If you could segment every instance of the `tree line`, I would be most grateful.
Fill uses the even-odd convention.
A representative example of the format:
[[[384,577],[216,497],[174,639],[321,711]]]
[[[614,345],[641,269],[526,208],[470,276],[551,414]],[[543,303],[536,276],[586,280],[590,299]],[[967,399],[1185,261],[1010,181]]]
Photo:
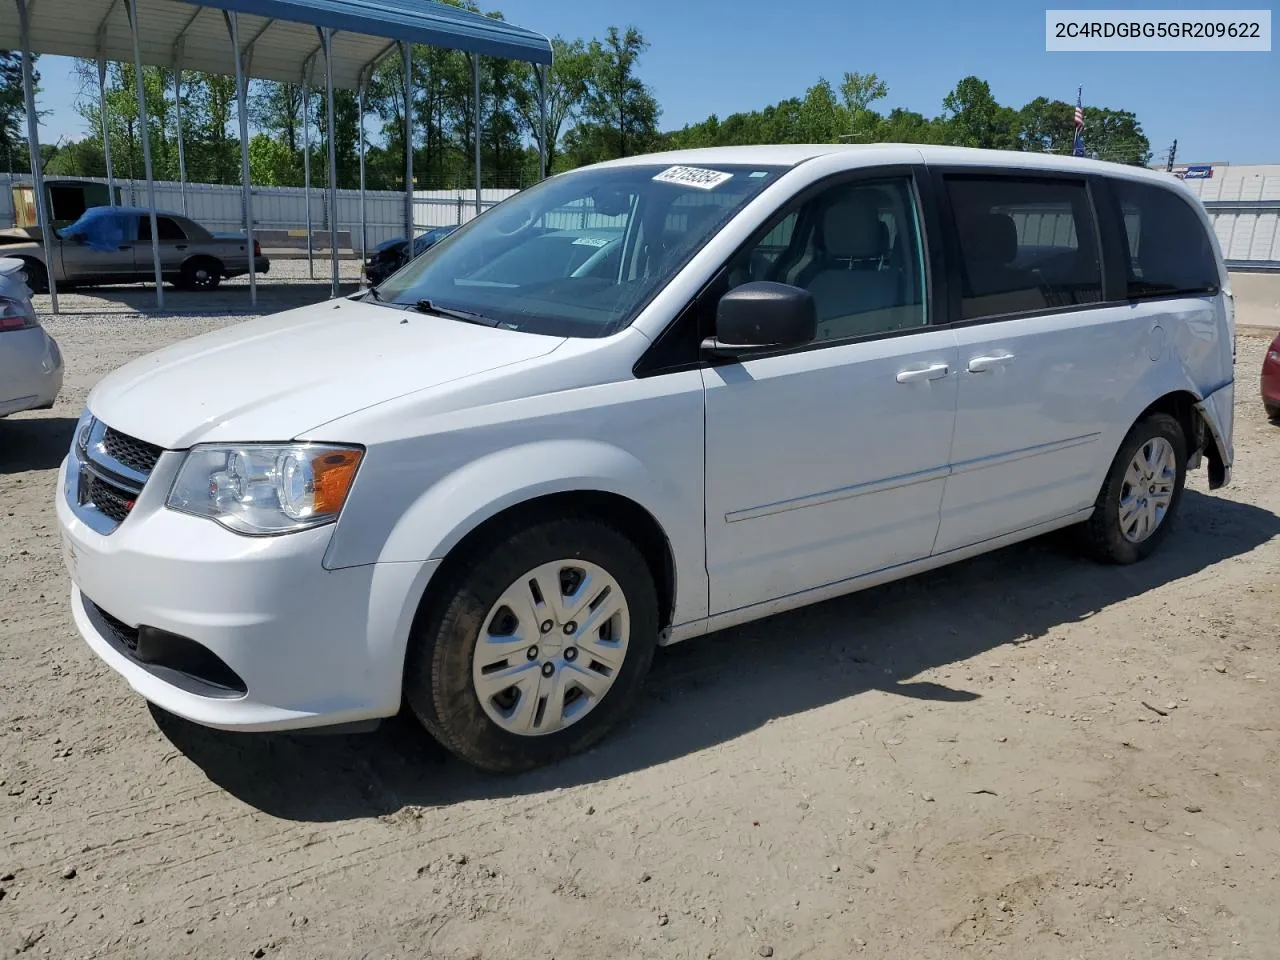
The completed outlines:
[[[764,143],[847,142],[912,142],[1069,154],[1074,134],[1074,106],[1041,96],[1018,108],[1000,104],[985,81],[971,75],[960,80],[933,117],[902,108],[878,110],[889,89],[875,73],[845,73],[838,86],[820,78],[805,93],[756,110],[703,120],[675,130],[659,131],[661,108],[639,70],[649,42],[636,27],[610,27],[602,39],[553,39],[554,61],[546,82],[548,170],[555,172],[602,160],[662,149]],[[402,189],[405,164],[404,111],[412,114],[415,181],[418,187],[467,187],[473,183],[475,123],[470,59],[461,52],[415,45],[409,91],[398,53],[380,64],[372,76],[366,94],[366,170],[369,189]],[[313,184],[327,184],[328,129],[324,89],[306,91],[301,84],[253,81],[249,97],[251,181],[262,186],[301,186],[304,167],[304,123],[309,123]],[[537,180],[540,136],[538,86],[534,68],[521,62],[481,58],[481,147],[484,187],[521,187]],[[235,81],[230,77],[187,71],[182,74],[182,138],[189,181],[239,184],[241,168]],[[47,175],[106,176],[96,61],[76,61],[82,91],[75,106],[90,133],[68,144],[41,144]],[[115,174],[123,178],[144,176],[133,64],[111,63],[106,78],[107,126]],[[178,135],[172,70],[144,66],[143,79],[155,178],[178,179]],[[1104,160],[1143,165],[1151,160],[1150,144],[1133,112],[1088,106],[1084,108],[1088,152]],[[20,64],[17,54],[0,52],[0,166],[16,172],[27,170]],[[338,185],[350,189],[359,185],[359,129],[356,91],[336,90],[334,104],[334,141]],[[472,0],[444,0],[477,12]]]
[[[821,78],[800,98],[787,99],[760,110],[710,118],[665,135],[662,139],[673,148],[762,143],[900,142],[1070,154],[1074,138],[1074,105],[1040,96],[1018,109],[999,104],[988,83],[974,76],[964,77],[943,99],[941,113],[931,118],[911,110],[896,108],[882,114],[872,106],[888,95],[887,85],[875,74],[845,73],[838,88]],[[1133,112],[1088,106],[1084,108],[1086,148],[1099,159],[1145,166],[1151,159],[1150,144]]]

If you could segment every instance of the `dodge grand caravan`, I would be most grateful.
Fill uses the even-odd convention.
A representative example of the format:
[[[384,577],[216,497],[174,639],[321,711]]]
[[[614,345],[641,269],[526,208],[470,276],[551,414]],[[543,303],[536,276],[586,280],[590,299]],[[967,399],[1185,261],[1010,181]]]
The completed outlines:
[[[627,158],[552,177],[479,216],[372,290],[222,329],[134,360],[93,389],[61,470],[57,505],[77,627],[93,650],[150,702],[202,725],[240,731],[369,726],[406,706],[447,749],[487,770],[513,771],[549,762],[595,743],[634,703],[657,647],[891,580],[1067,526],[1103,562],[1139,562],[1163,542],[1176,518],[1187,470],[1206,466],[1211,489],[1230,482],[1235,321],[1220,249],[1202,209],[1177,180],[1142,169],[1047,155],[891,145],[729,148]]]

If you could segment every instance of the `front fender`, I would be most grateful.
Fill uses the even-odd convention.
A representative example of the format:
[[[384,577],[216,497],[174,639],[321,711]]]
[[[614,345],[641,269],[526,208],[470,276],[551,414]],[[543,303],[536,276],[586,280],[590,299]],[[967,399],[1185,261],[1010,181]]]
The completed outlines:
[[[663,487],[633,454],[606,442],[578,439],[536,441],[495,451],[466,464],[433,484],[405,511],[384,544],[377,562],[442,559],[470,531],[505,509],[542,496],[577,491],[594,491],[624,496],[648,510],[666,530],[674,519],[663,506]]]
[[[471,531],[508,508],[548,495],[582,492],[613,494],[627,499],[649,513],[665,534],[674,560],[675,623],[706,616],[706,582],[701,475],[684,479],[683,458],[672,453],[670,475],[658,475],[632,452],[605,440],[549,438],[494,450],[457,466],[402,501],[389,490],[379,499],[381,507],[339,521],[324,562],[330,568],[367,563],[416,563],[443,559]]]

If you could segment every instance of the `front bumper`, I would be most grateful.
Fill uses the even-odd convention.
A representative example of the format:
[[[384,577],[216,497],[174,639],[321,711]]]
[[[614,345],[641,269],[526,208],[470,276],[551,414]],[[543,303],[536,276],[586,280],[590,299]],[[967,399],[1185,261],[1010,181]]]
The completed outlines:
[[[74,454],[62,463],[56,500],[65,563],[72,579],[72,611],[77,628],[92,650],[145,698],[165,710],[207,727],[246,731],[283,730],[352,723],[393,715],[399,710],[405,645],[417,600],[435,564],[394,562],[326,571],[322,564],[332,526],[276,537],[242,537],[210,521],[170,511],[162,505],[182,455],[165,452],[125,521],[106,535],[90,527],[72,505],[80,468]],[[241,683],[210,687],[206,669],[184,674],[186,660],[151,662],[131,650],[120,636],[140,629],[181,637],[215,657]]]

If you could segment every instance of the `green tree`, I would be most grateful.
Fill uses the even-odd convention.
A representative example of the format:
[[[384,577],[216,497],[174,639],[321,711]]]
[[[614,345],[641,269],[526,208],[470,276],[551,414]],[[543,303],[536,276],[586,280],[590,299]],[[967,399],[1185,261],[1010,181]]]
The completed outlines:
[[[13,172],[30,170],[25,124],[26,117],[22,78],[22,60],[20,52],[0,50],[0,168]],[[33,77],[38,89],[39,75],[33,66]]]
[[[1134,165],[1146,165],[1151,159],[1150,144],[1133,112],[1086,106],[1083,110],[1085,151],[1103,160]],[[1074,141],[1074,106],[1066,102],[1039,97],[1025,105],[1019,113],[1019,139],[1022,149],[1039,152],[1071,154]]]
[[[1074,136],[1074,107],[1063,101],[1039,97],[1025,105],[1019,112],[1019,129],[1018,134],[1021,148],[1029,151],[1062,154],[1070,154]]]
[[[348,90],[334,90],[335,148],[338,186],[342,188],[353,188],[358,186],[358,106],[355,92]],[[323,93],[312,100],[313,121],[319,132],[318,142],[312,144],[312,161],[313,179],[323,170],[324,184],[328,185],[328,107]]]
[[[623,31],[610,26],[604,42],[593,40],[587,50],[591,61],[583,107],[583,122],[579,126],[593,126],[595,130],[584,130],[576,139],[580,153],[597,154],[593,159],[624,157],[647,149],[654,140],[660,109],[650,89],[636,74],[639,57],[648,49],[648,42],[636,27],[628,27]]]
[[[285,142],[265,133],[258,133],[251,137],[249,144],[250,176],[252,184],[264,186],[295,186],[298,157]]]
[[[546,162],[548,171],[554,170],[559,159],[559,144],[566,127],[576,122],[586,96],[591,69],[591,61],[586,44],[580,40],[568,41],[559,36],[552,39],[554,65],[547,68],[545,104],[546,110]],[[542,135],[540,121],[538,84],[534,70],[526,64],[517,64],[518,83],[512,97],[514,107],[535,148],[540,142]]]
[[[1150,162],[1152,155],[1149,142],[1133,112],[1094,107],[1084,107],[1084,139],[1086,151],[1102,160],[1133,165],[1144,166]]]
[[[945,121],[949,128],[949,140],[956,145],[993,149],[1018,149],[1018,114],[1013,109],[999,104],[992,94],[988,83],[974,76],[969,76],[961,80],[953,91],[947,94],[943,102]]]

